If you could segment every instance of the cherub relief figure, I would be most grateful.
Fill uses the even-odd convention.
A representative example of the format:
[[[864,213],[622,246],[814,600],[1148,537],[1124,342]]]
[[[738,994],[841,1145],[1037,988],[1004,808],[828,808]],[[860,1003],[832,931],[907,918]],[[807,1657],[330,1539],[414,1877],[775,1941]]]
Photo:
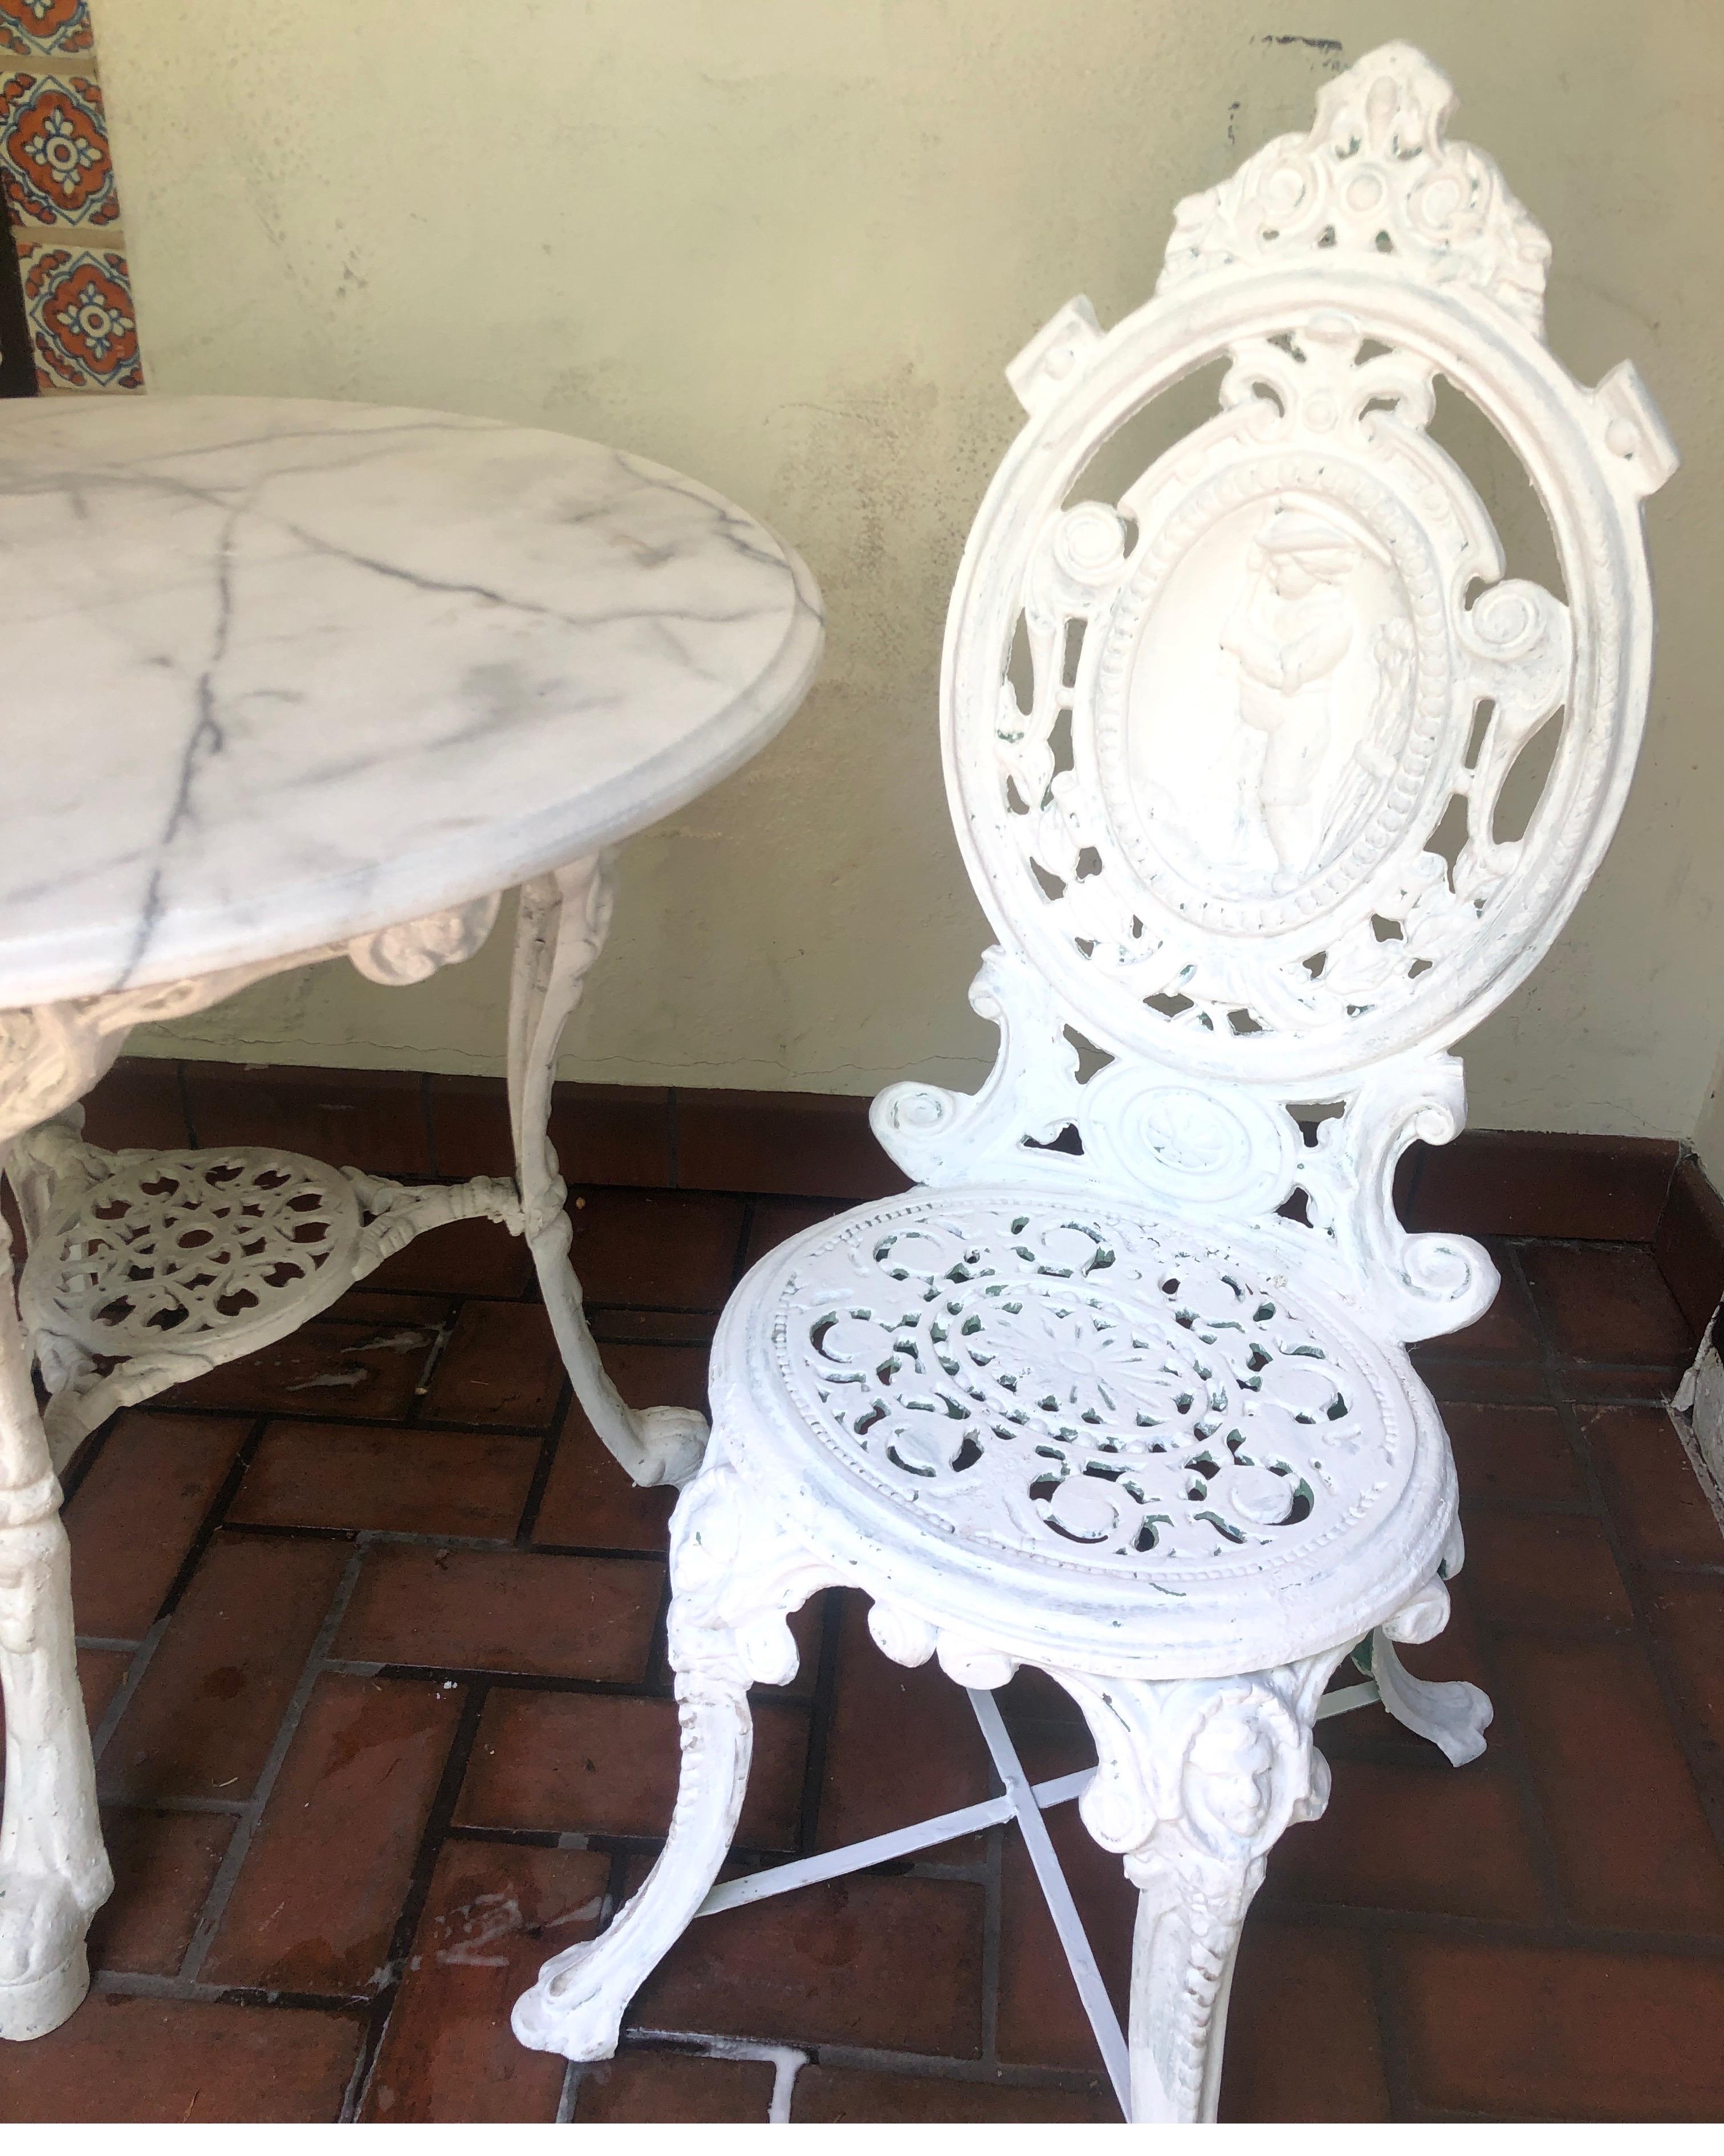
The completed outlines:
[[[1308,870],[1316,859],[1325,824],[1314,796],[1331,735],[1333,677],[1351,649],[1357,628],[1357,613],[1343,586],[1363,557],[1357,536],[1313,511],[1284,504],[1277,504],[1250,548],[1244,590],[1222,629],[1221,643],[1239,665],[1240,718],[1266,737],[1258,791],[1264,822],[1285,876]]]

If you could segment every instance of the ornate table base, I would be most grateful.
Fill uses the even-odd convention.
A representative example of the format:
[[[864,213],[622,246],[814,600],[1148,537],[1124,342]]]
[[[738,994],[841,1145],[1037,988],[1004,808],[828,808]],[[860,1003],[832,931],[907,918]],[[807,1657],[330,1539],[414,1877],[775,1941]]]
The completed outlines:
[[[602,855],[535,880],[521,889],[509,1014],[508,1079],[516,1178],[414,1188],[269,1148],[105,1152],[83,1141],[81,1096],[112,1063],[132,1025],[203,1009],[268,973],[345,953],[371,978],[402,985],[474,953],[495,920],[496,897],[336,947],[185,983],[0,1014],[0,1163],[16,1189],[30,1248],[16,1310],[0,1296],[0,1673],[8,1721],[5,1799],[0,1825],[0,2039],[45,2035],[74,2010],[89,1986],[83,1936],[112,1887],[97,1815],[94,1764],[76,1674],[68,1550],[56,1476],[85,1435],[117,1409],[288,1335],[428,1227],[483,1214],[526,1236],[559,1348],[583,1409],[603,1441],[637,1483],[684,1482],[701,1462],[707,1424],[691,1409],[628,1408],[608,1380],[585,1321],[562,1179],[546,1131],[557,1048],[608,932],[613,894]],[[39,1415],[29,1374],[35,1364],[50,1397]]]

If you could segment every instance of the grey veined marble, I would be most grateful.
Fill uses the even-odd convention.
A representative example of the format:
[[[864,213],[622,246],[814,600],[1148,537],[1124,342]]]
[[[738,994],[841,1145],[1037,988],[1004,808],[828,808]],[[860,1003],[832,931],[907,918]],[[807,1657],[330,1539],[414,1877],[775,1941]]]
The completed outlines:
[[[803,563],[764,528],[708,489],[645,460],[566,436],[454,415],[295,399],[149,398],[0,405],[0,737],[5,793],[0,855],[0,1007],[152,983],[351,937],[505,887],[640,827],[700,793],[757,751],[793,711],[815,670],[823,638],[819,596]]]

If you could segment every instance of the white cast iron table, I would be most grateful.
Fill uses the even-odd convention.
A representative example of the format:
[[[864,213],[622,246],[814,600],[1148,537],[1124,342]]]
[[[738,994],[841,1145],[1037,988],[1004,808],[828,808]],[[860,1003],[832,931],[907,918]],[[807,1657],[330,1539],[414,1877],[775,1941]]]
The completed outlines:
[[[564,436],[447,414],[298,400],[156,398],[0,406],[0,745],[7,790],[0,874],[0,1162],[14,1185],[30,1244],[17,1311],[0,1296],[0,1666],[8,1729],[0,1853],[0,2037],[28,2039],[59,2025],[88,1988],[84,1932],[112,1885],[97,1820],[92,1753],[76,1681],[68,1561],[55,1471],[113,1409],[291,1332],[427,1226],[484,1213],[526,1235],[572,1381],[596,1430],[637,1481],[683,1481],[700,1462],[706,1424],[687,1409],[626,1408],[608,1381],[584,1321],[547,1115],[558,1042],[609,922],[608,850],[714,784],[769,742],[806,693],[822,649],[821,603],[804,566],[765,529],[706,488],[642,459]],[[272,1149],[105,1153],[83,1142],[80,1101],[137,1024],[197,1011],[269,973],[343,955],[374,980],[405,984],[475,952],[513,886],[521,887],[507,1032],[516,1178],[413,1188]],[[33,1357],[50,1397],[38,1414]]]

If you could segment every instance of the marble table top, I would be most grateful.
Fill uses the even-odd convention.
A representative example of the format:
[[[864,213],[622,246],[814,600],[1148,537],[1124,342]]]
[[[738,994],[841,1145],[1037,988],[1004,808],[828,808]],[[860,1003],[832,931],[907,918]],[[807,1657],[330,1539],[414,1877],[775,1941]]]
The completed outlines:
[[[764,528],[708,489],[647,461],[567,436],[441,413],[300,400],[146,397],[8,401],[0,413],[0,1009],[166,981],[316,947],[498,891],[636,830],[699,793],[759,750],[796,709],[822,650],[821,600],[804,565]]]

